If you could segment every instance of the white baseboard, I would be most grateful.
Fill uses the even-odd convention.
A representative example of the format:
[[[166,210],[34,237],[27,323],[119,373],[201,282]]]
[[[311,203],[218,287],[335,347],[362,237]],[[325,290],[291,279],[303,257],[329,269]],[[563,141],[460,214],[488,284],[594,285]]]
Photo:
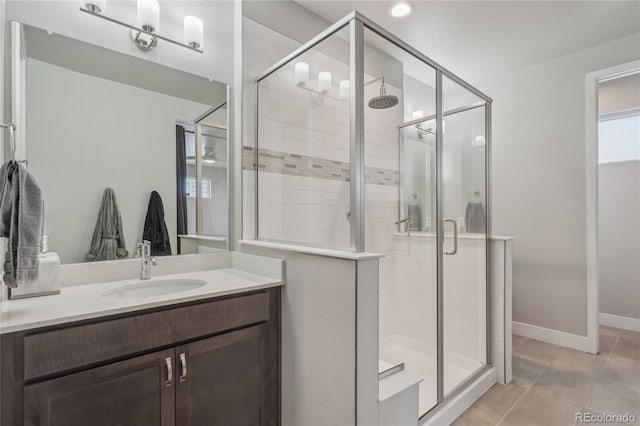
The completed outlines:
[[[640,332],[640,319],[609,314],[600,312],[599,315],[599,321],[601,325],[603,325],[622,329]]]
[[[512,324],[512,330],[514,334],[549,343],[574,349],[586,352],[592,352],[592,345],[587,337],[564,332],[552,329],[545,328],[529,324],[513,321]]]

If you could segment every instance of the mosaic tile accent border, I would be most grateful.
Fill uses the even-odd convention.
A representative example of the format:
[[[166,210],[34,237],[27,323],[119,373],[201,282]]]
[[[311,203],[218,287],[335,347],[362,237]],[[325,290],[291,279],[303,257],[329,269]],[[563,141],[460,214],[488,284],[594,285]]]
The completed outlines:
[[[350,182],[350,164],[348,163],[269,150],[259,149],[259,171],[288,175],[310,177],[321,179],[336,180]],[[371,184],[393,186],[399,186],[399,172],[395,170],[367,167],[365,171],[365,184]],[[256,171],[256,163],[255,148],[248,146],[243,146],[243,169]]]

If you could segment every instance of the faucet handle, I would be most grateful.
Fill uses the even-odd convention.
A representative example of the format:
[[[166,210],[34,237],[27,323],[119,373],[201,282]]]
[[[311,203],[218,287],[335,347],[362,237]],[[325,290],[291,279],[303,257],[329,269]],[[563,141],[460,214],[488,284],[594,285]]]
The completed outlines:
[[[144,256],[146,257],[151,255],[151,242],[147,240],[139,240],[136,246],[136,256],[140,256],[140,257]]]
[[[145,256],[147,257],[151,256],[151,242],[147,240],[143,240],[142,243]]]

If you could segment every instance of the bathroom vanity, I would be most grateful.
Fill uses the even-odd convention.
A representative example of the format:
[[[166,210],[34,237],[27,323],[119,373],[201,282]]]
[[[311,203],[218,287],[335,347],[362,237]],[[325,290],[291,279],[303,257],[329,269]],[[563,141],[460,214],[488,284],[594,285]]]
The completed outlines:
[[[280,417],[280,293],[282,262],[238,253],[207,254],[221,267],[217,269],[161,276],[145,282],[136,280],[78,285],[64,288],[61,295],[2,302],[0,422],[3,426],[199,425],[212,424],[237,425],[278,425]]]

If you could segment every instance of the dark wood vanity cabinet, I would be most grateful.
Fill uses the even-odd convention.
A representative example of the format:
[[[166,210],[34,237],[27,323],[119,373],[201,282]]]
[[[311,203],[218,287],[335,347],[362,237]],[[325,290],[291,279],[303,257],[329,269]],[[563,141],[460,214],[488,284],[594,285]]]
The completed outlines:
[[[0,412],[1,426],[253,426],[258,425],[271,426],[280,425],[280,288],[272,289],[143,312],[86,323],[76,323],[57,328],[33,330],[2,335]],[[132,342],[114,342],[113,336],[121,326],[121,336],[126,339],[137,338]]]
[[[267,383],[264,379],[270,372],[261,370],[261,360],[263,356],[264,328],[257,326],[191,343],[177,349],[179,364],[184,359],[188,360],[186,378],[179,377],[176,389],[176,425],[195,426],[213,424],[209,419],[216,419],[215,425],[260,425],[262,410],[278,402],[270,398]]]
[[[126,425],[147,425],[170,426],[174,425],[174,389],[168,382],[165,360],[171,361],[174,351],[167,350],[122,361],[70,375],[26,386],[24,390],[25,414],[25,426],[103,426]]]

